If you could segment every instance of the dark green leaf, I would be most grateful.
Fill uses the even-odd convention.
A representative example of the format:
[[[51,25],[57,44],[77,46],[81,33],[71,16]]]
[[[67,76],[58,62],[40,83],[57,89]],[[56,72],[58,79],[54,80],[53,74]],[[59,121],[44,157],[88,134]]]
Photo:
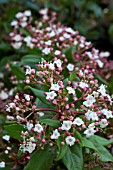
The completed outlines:
[[[49,147],[45,147],[44,150],[37,150],[31,155],[29,163],[27,165],[24,169],[25,170],[50,170],[51,161],[52,157],[50,152],[49,151]]]
[[[79,70],[75,70],[70,74],[69,79],[69,81],[73,82],[72,81],[74,80],[79,81],[79,79],[76,74],[76,72],[79,72]]]
[[[87,140],[84,136],[82,139],[85,147],[92,149],[96,151],[97,151],[97,149],[93,143],[88,139]]]
[[[82,147],[84,146],[84,145],[81,134],[77,131],[74,133],[74,137],[77,139],[79,139],[79,142]]]
[[[16,65],[10,64],[10,68],[11,68],[13,74],[17,76],[16,77],[20,80],[24,80],[25,78],[25,74],[23,70],[18,66]]]
[[[40,121],[40,123],[42,123],[46,124],[55,128],[58,128],[60,125],[60,121],[58,120],[46,119],[42,119],[38,121]]]
[[[19,139],[17,140],[22,140],[21,134],[23,130],[24,132],[25,130],[25,129],[23,125],[13,124],[11,125],[4,126],[4,129],[8,131],[6,132],[10,133],[8,134],[14,138]]]
[[[37,55],[24,55],[26,56],[22,57],[22,59],[21,59],[23,63],[37,63],[41,61],[41,56]]]
[[[63,137],[60,136],[57,141],[57,145],[59,149],[59,153],[57,159],[56,157],[56,161],[61,160],[59,159],[63,159],[61,158],[66,154],[68,147],[66,143],[63,147],[61,144],[62,140],[63,142]]]
[[[104,138],[96,135],[95,135],[91,137],[90,136],[90,141],[95,142],[97,142],[102,145],[105,146],[109,145],[109,144],[113,143],[113,140],[112,139],[110,140]]]
[[[62,159],[64,164],[67,168],[69,170],[83,170],[83,162],[82,147],[78,144],[76,142],[76,144],[70,147],[71,148],[68,147],[67,151],[63,158]]]

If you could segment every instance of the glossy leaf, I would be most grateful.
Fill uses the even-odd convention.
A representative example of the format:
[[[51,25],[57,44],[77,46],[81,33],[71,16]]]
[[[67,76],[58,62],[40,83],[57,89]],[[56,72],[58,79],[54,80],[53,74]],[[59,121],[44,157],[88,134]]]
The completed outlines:
[[[46,119],[43,119],[39,120],[41,124],[42,123],[43,123],[53,127],[58,128],[60,125],[60,121],[58,120]]]

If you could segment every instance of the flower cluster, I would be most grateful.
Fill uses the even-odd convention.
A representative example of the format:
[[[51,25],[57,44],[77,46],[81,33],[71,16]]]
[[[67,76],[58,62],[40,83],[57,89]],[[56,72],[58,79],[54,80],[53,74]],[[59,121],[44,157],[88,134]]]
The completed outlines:
[[[103,79],[107,80],[111,77],[112,71],[113,69],[111,64],[109,62],[109,65],[107,59],[111,53],[107,52],[98,52],[100,51],[94,48],[91,49],[92,45],[91,42],[87,42],[85,37],[81,36],[78,31],[74,31],[72,28],[61,25],[61,23],[57,23],[55,22],[56,18],[56,14],[52,11],[50,16],[49,13],[48,9],[44,9],[39,11],[39,12],[42,17],[39,21],[33,21],[33,19],[30,11],[20,12],[15,15],[16,19],[11,22],[11,26],[15,29],[10,34],[11,44],[13,48],[18,49],[24,45],[31,49],[36,48],[40,49],[42,53],[42,55],[46,55],[47,57],[52,56],[61,59],[68,63],[68,59],[65,53],[66,49],[72,48],[72,50],[73,56],[72,56],[74,63],[69,63],[66,67],[70,70],[68,71],[73,71],[75,66],[80,68],[88,66],[91,70],[95,70],[95,73],[100,74],[101,74],[101,76],[105,75]],[[27,32],[27,37],[25,33],[25,32]],[[109,74],[108,72],[109,69]]]

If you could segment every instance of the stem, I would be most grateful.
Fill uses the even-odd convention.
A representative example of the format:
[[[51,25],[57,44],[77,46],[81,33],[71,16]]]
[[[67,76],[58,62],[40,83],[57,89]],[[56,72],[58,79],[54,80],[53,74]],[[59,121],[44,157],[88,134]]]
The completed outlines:
[[[26,119],[31,116],[34,112],[43,111],[50,111],[58,113],[60,113],[60,111],[52,109],[46,108],[39,108],[29,114],[26,118]]]
[[[82,100],[83,97],[80,97],[79,99],[72,101],[74,102],[69,103],[69,105],[73,104],[81,100]]]

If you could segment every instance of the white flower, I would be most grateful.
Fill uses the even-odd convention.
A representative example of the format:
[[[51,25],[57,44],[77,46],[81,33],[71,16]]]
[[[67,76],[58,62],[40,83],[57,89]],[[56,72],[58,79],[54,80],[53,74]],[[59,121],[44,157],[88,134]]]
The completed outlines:
[[[41,133],[43,131],[43,127],[39,124],[36,124],[34,130],[35,131],[39,133]]]
[[[10,137],[9,135],[4,135],[2,138],[7,141],[9,141]]]
[[[61,127],[62,130],[67,130],[71,129],[72,121],[63,121],[63,123]]]
[[[53,53],[56,55],[60,55],[62,53],[58,50],[57,50]]]
[[[78,43],[78,41],[76,40],[72,43],[76,46]]]
[[[54,62],[58,68],[61,68],[62,64],[62,62],[59,58],[58,60],[55,60]]]
[[[65,139],[67,145],[71,146],[74,145],[75,142],[75,138],[71,136],[67,136]]]
[[[32,123],[27,122],[27,129],[30,131],[32,129],[33,125]]]
[[[89,123],[88,128],[95,128],[95,123],[94,122],[90,124]]]
[[[102,109],[101,112],[105,115],[107,119],[112,118],[113,118],[112,111],[107,109]]]
[[[13,37],[13,40],[17,41],[21,41],[21,37],[18,33],[17,35]]]
[[[7,115],[7,119],[10,120],[14,120],[14,117],[12,116]]]
[[[54,37],[55,36],[55,32],[53,31],[52,31],[48,34],[50,37]]]
[[[89,85],[87,83],[81,82],[79,83],[79,87],[84,88],[89,87]]]
[[[31,36],[28,36],[24,38],[24,40],[26,43],[30,43],[32,39]]]
[[[45,42],[46,45],[51,46],[52,42],[53,41],[49,40]]]
[[[25,16],[30,17],[31,15],[31,11],[30,10],[26,10],[24,13]]]
[[[36,144],[31,142],[32,141],[28,142],[26,146],[25,151],[29,151],[27,152],[31,153],[35,150]]]
[[[60,41],[64,41],[64,37],[62,36],[60,37],[59,38]]]
[[[71,94],[75,95],[75,90],[71,87],[66,87],[66,89],[67,89],[69,94]]]
[[[23,28],[27,26],[27,22],[21,22],[20,24],[22,28],[23,26]],[[28,45],[28,44],[27,43],[27,45]],[[30,46],[30,45],[29,44],[29,46]]]
[[[107,50],[106,52],[102,52],[100,53],[100,57],[109,57],[110,55],[110,54]]]
[[[57,31],[58,35],[59,34],[64,30],[62,28],[58,28]]]
[[[67,27],[65,31],[72,34],[75,34],[75,32],[72,28],[68,27],[68,29]]]
[[[67,69],[70,71],[73,71],[74,69],[74,65],[70,63],[67,65]]]
[[[56,128],[53,132],[52,136],[51,134],[51,139],[59,139],[57,138],[61,135],[60,134]]]
[[[51,88],[49,89],[52,90],[58,91],[60,88],[60,87],[58,83],[56,84],[52,84]]]
[[[0,94],[0,98],[4,100],[8,98],[8,94],[4,91],[2,90]]]
[[[15,26],[18,25],[18,22],[15,20],[10,23],[11,26]]]
[[[46,9],[42,9],[38,12],[43,15],[47,15],[48,9],[49,8],[44,8]]]
[[[100,120],[99,124],[101,128],[105,128],[108,124],[108,123],[107,119],[101,119],[101,122]]]
[[[89,101],[93,103],[96,102],[95,98],[91,95],[88,94],[87,98],[86,96],[86,100],[91,100]]]
[[[4,168],[5,166],[5,162],[1,161],[3,162],[0,162],[0,168]]]
[[[93,120],[98,120],[98,117],[96,113],[90,110],[88,110],[85,114],[85,115],[87,119],[88,120],[92,119]]]
[[[64,32],[63,37],[67,39],[70,38],[70,35],[66,33],[65,34]]]
[[[73,124],[80,126],[83,124],[84,124],[84,123],[81,118],[78,117],[74,119]]]
[[[22,42],[16,42],[12,44],[12,45],[14,49],[18,49],[22,46]]]
[[[30,75],[32,70],[29,66],[26,70],[26,74],[25,72],[26,75]]]
[[[48,101],[48,99],[52,100],[58,95],[53,91],[45,93],[47,94],[46,98]]]
[[[19,18],[23,17],[23,13],[21,12],[19,12],[14,16],[19,19]]]
[[[85,101],[83,103],[84,106],[88,107],[92,106],[92,102],[89,100]]]
[[[96,99],[99,95],[99,93],[95,91],[94,90],[92,94],[94,95],[94,96]]]
[[[49,69],[54,70],[55,70],[55,68],[54,63],[50,63],[49,65]]]
[[[37,112],[38,116],[40,117],[44,116],[44,113],[42,112]]]
[[[30,95],[25,95],[25,99],[28,101],[30,101]]]
[[[10,152],[7,150],[5,150],[4,153],[7,154]]]
[[[47,47],[43,49],[42,52],[47,55],[50,54],[51,50],[50,52],[50,48],[47,48]]]
[[[96,60],[96,62],[97,62],[99,67],[102,68],[104,64],[101,60]]]
[[[85,133],[87,138],[91,136],[93,136],[96,131],[96,130],[93,129],[95,128],[89,128],[85,130],[84,133],[84,135]]]
[[[106,92],[105,85],[102,84],[97,91],[99,92],[104,96],[106,96]]]

